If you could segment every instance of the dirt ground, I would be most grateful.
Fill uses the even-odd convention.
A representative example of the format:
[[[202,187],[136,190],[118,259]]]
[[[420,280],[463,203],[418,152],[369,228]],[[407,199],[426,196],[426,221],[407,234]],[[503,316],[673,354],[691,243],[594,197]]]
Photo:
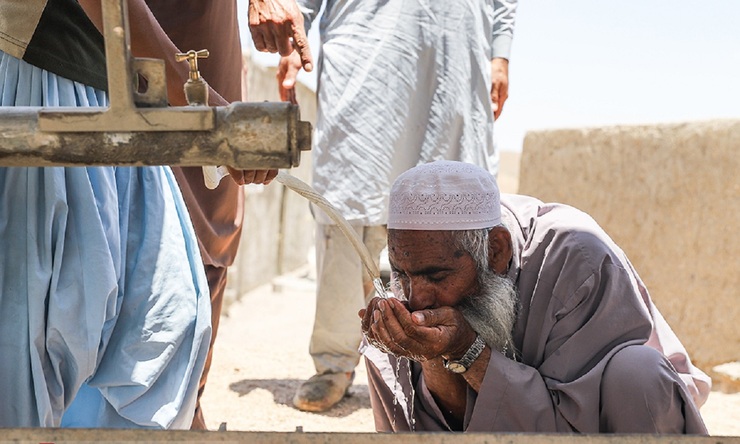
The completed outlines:
[[[203,401],[203,407],[208,428],[215,431],[224,423],[229,431],[268,431],[291,432],[301,429],[306,432],[374,432],[364,366],[358,366],[355,381],[350,395],[332,410],[319,414],[301,412],[292,407],[292,397],[301,382],[313,375],[313,365],[307,350],[314,316],[314,282],[303,273],[278,278],[270,285],[266,285],[246,294],[240,301],[231,305],[227,316],[223,316],[215,348],[213,364]],[[740,436],[740,393],[713,392],[701,411],[711,435],[728,436]]]

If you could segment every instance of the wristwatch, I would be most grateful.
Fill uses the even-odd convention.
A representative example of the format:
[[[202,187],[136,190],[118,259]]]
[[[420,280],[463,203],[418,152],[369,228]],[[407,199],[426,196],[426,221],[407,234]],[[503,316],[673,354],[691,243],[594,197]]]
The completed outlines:
[[[463,356],[458,360],[448,360],[443,358],[444,367],[449,371],[454,373],[461,374],[467,371],[473,363],[480,355],[484,349],[486,344],[478,334],[477,337]]]

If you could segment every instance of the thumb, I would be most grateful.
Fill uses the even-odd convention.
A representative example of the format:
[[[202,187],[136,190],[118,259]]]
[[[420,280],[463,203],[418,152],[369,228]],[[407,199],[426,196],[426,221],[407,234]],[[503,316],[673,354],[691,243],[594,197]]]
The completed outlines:
[[[411,316],[413,320],[417,325],[427,327],[432,327],[451,324],[452,316],[452,308],[448,307],[443,307],[436,309],[427,309],[414,311]]]

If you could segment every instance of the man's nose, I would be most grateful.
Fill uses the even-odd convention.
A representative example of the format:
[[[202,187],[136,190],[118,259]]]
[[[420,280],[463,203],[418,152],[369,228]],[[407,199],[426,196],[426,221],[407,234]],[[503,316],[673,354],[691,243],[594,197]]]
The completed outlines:
[[[411,279],[405,292],[408,298],[410,312],[434,307],[436,300],[433,289],[431,288],[429,284],[422,279]]]

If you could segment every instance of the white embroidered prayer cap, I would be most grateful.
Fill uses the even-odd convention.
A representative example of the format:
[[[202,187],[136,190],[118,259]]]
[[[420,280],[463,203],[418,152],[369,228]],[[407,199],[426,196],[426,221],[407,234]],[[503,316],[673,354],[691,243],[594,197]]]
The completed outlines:
[[[489,228],[501,224],[500,194],[495,178],[483,168],[463,162],[441,160],[416,166],[401,174],[395,181],[390,192],[388,229],[421,230],[467,230]]]

